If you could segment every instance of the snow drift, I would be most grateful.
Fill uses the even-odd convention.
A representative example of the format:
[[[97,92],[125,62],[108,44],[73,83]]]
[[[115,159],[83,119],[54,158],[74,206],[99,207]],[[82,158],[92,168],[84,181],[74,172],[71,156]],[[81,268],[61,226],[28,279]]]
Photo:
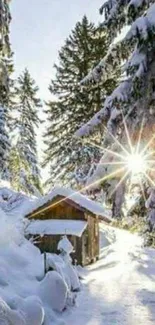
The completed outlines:
[[[70,288],[66,281],[68,270],[69,266],[64,264],[64,268],[59,272],[57,271],[58,267],[56,265],[56,270],[48,272],[44,277],[44,267],[43,256],[37,247],[23,237],[24,229],[24,224],[22,224],[21,220],[8,218],[4,211],[0,210],[1,223],[0,232],[0,325],[48,325],[53,324],[57,325],[64,324],[58,318],[54,311],[61,312],[67,305],[69,296]],[[71,283],[70,274],[68,274],[68,283]]]

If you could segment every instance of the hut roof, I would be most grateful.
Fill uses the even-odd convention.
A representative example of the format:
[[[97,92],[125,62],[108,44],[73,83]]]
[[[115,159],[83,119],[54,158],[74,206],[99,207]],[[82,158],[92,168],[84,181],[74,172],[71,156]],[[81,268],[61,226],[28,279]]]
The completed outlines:
[[[52,203],[53,199],[59,196],[59,197],[63,197],[63,199],[59,201],[70,199],[68,200],[72,201],[78,205],[78,206],[83,208],[95,215],[101,216],[106,222],[110,222],[111,220],[109,211],[98,203],[90,199],[86,196],[80,193],[69,188],[57,187],[55,187],[49,194],[41,198],[35,200],[31,206],[30,205],[26,215],[35,214],[39,211],[43,210],[45,205],[47,209],[47,203]]]
[[[40,236],[47,235],[72,235],[76,236],[81,237],[82,233],[83,233],[87,226],[87,222],[86,221],[76,220],[65,220],[67,219],[61,220],[53,220],[49,219],[51,220],[35,220],[31,221],[29,225],[27,226],[26,231],[27,234],[36,235],[42,235]]]

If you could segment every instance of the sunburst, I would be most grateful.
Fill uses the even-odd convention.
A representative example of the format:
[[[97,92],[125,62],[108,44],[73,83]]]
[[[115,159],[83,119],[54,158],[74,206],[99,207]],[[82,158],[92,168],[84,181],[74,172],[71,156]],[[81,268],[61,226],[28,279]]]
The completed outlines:
[[[124,117],[122,113],[123,119],[123,123],[127,141],[125,146],[121,145],[123,144],[109,132],[107,128],[105,128],[107,133],[108,131],[114,143],[118,146],[121,153],[116,152],[111,149],[105,148],[97,145],[104,153],[107,153],[114,158],[117,158],[117,160],[113,159],[110,161],[104,161],[104,155],[102,160],[99,164],[107,167],[110,166],[114,166],[115,172],[107,174],[104,180],[106,180],[112,177],[117,177],[120,173],[120,167],[122,167],[122,176],[116,185],[112,193],[113,194],[124,180],[130,177],[130,188],[131,186],[133,178],[136,178],[142,191],[142,194],[146,201],[142,180],[145,179],[151,186],[155,187],[155,182],[150,176],[150,172],[155,172],[155,151],[150,149],[155,139],[155,134],[148,140],[146,144],[143,143],[142,138],[143,131],[144,127],[144,118],[142,121],[138,136],[137,143],[133,145],[129,131]],[[96,146],[95,143],[88,141],[89,145]],[[103,182],[102,178],[97,180],[99,184]],[[94,186],[94,182],[89,184],[90,188]]]
[[[127,141],[125,146],[116,138],[112,135],[106,127],[106,131],[109,132],[114,144],[116,144],[120,149],[121,153],[108,148],[105,148],[91,141],[83,141],[85,145],[93,146],[98,148],[104,153],[108,153],[119,160],[100,162],[99,161],[98,165],[113,166],[114,168],[113,172],[108,173],[96,180],[83,187],[78,191],[73,192],[72,194],[67,197],[65,197],[58,201],[53,203],[52,207],[68,199],[73,197],[79,193],[83,193],[89,190],[95,186],[97,187],[106,181],[113,178],[119,178],[118,182],[113,190],[111,194],[112,195],[122,183],[128,178],[130,181],[130,185],[131,187],[133,177],[137,177],[137,181],[141,189],[144,200],[146,200],[142,180],[145,179],[151,186],[155,187],[155,182],[150,176],[150,171],[155,173],[155,169],[152,167],[155,167],[155,151],[151,149],[152,142],[155,140],[155,134],[149,139],[144,146],[142,139],[142,135],[144,127],[144,118],[142,121],[141,127],[140,127],[138,139],[136,145],[133,145],[128,128],[127,129],[126,119],[123,115],[123,123]],[[121,178],[117,177],[121,174]]]

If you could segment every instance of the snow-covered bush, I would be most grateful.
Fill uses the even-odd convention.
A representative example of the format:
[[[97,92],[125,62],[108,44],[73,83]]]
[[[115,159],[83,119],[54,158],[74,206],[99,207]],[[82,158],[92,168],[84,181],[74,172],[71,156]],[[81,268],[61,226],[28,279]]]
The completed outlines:
[[[79,280],[78,275],[75,268],[73,266],[71,262],[72,262],[71,256],[70,255],[74,250],[74,249],[71,243],[68,239],[67,236],[63,236],[63,238],[59,241],[58,246],[58,250],[60,251],[60,255],[63,260],[65,264],[65,271],[68,276],[69,277],[72,290],[75,291],[80,289],[80,284]]]
[[[74,250],[74,249],[71,243],[68,239],[67,236],[63,236],[61,240],[59,242],[57,248],[61,253],[62,255],[66,255],[69,256]]]
[[[69,291],[78,291],[80,288],[80,282],[76,270],[72,264],[71,263],[70,259],[66,259],[65,256],[66,255],[47,254],[47,269],[50,268],[56,271],[61,275],[63,279],[66,283]]]
[[[0,324],[3,325],[29,325],[27,324],[23,313],[23,316],[22,313],[15,311],[11,310],[11,308],[6,304],[4,300],[0,299]],[[39,325],[38,323],[37,325]]]
[[[80,283],[78,275],[76,269],[72,264],[72,260],[70,255],[74,250],[74,249],[71,243],[68,239],[67,236],[63,236],[61,240],[59,241],[58,246],[58,250],[60,251],[60,255],[52,254],[47,254],[47,269],[52,269],[58,272],[61,276],[64,282],[66,283],[67,287],[67,305],[68,303],[72,305],[75,303],[75,296],[70,292],[73,291],[79,291],[80,289]]]

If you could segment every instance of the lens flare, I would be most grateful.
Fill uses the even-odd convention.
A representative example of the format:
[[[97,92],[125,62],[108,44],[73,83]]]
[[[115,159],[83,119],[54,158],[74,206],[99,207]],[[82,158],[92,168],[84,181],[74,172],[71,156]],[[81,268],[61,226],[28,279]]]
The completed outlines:
[[[137,146],[135,148],[133,147],[129,132],[127,127],[126,120],[123,115],[123,121],[125,133],[126,133],[128,149],[121,144],[118,139],[117,139],[109,132],[107,128],[105,128],[107,132],[112,136],[113,142],[119,146],[121,153],[116,152],[116,151],[105,148],[96,144],[91,141],[83,140],[84,145],[88,144],[89,145],[96,147],[105,153],[109,153],[114,157],[118,159],[118,160],[111,161],[99,163],[98,165],[106,165],[115,166],[114,170],[108,174],[108,173],[92,182],[88,185],[85,186],[78,191],[76,191],[72,194],[59,200],[51,205],[51,208],[79,193],[83,193],[91,189],[94,185],[97,186],[108,180],[116,177],[121,174],[122,176],[112,193],[113,194],[124,180],[129,176],[132,180],[132,176],[137,176],[138,181],[141,188],[142,188],[142,192],[145,200],[145,195],[142,182],[143,177],[148,181],[150,185],[155,187],[155,183],[150,176],[149,172],[155,173],[155,169],[152,168],[155,166],[155,151],[150,151],[150,147],[155,139],[155,133],[151,138],[144,147],[140,150],[142,143],[141,139],[144,125],[144,120],[142,120],[142,124],[139,133],[139,137],[137,142]],[[37,214],[35,211],[31,217],[31,218]],[[47,209],[49,207],[44,207],[43,211]]]
[[[95,182],[89,183],[89,188],[90,188],[102,183],[107,180],[111,179],[112,177],[119,180],[112,192],[112,194],[116,191],[120,184],[128,179],[130,179],[131,188],[133,182],[134,184],[137,182],[144,193],[143,185],[146,181],[150,185],[155,187],[154,176],[152,180],[151,172],[153,175],[155,172],[155,154],[155,150],[153,149],[155,145],[155,133],[148,141],[144,144],[142,139],[142,135],[144,127],[144,119],[143,117],[137,140],[137,143],[132,144],[132,142],[129,131],[127,127],[126,120],[122,114],[123,118],[121,123],[123,124],[126,137],[126,142],[124,146],[117,138],[115,138],[109,131],[107,127],[105,127],[105,131],[111,136],[113,143],[120,150],[116,150],[111,148],[105,148],[94,143],[92,141],[86,140],[87,144],[100,148],[104,152],[102,160],[97,164],[103,166],[103,173],[104,177],[101,177],[102,173],[99,172],[98,176],[94,176]],[[104,165],[107,172],[107,175],[104,171]],[[81,190],[89,189],[87,186]],[[109,153],[109,160],[107,157]],[[120,181],[119,178],[120,174],[121,176]],[[120,166],[121,168],[121,175],[120,172]]]
[[[147,171],[147,160],[145,160],[145,157],[139,153],[134,153],[132,154],[131,154],[127,157],[126,162],[126,166],[129,171],[133,175],[141,174]]]

